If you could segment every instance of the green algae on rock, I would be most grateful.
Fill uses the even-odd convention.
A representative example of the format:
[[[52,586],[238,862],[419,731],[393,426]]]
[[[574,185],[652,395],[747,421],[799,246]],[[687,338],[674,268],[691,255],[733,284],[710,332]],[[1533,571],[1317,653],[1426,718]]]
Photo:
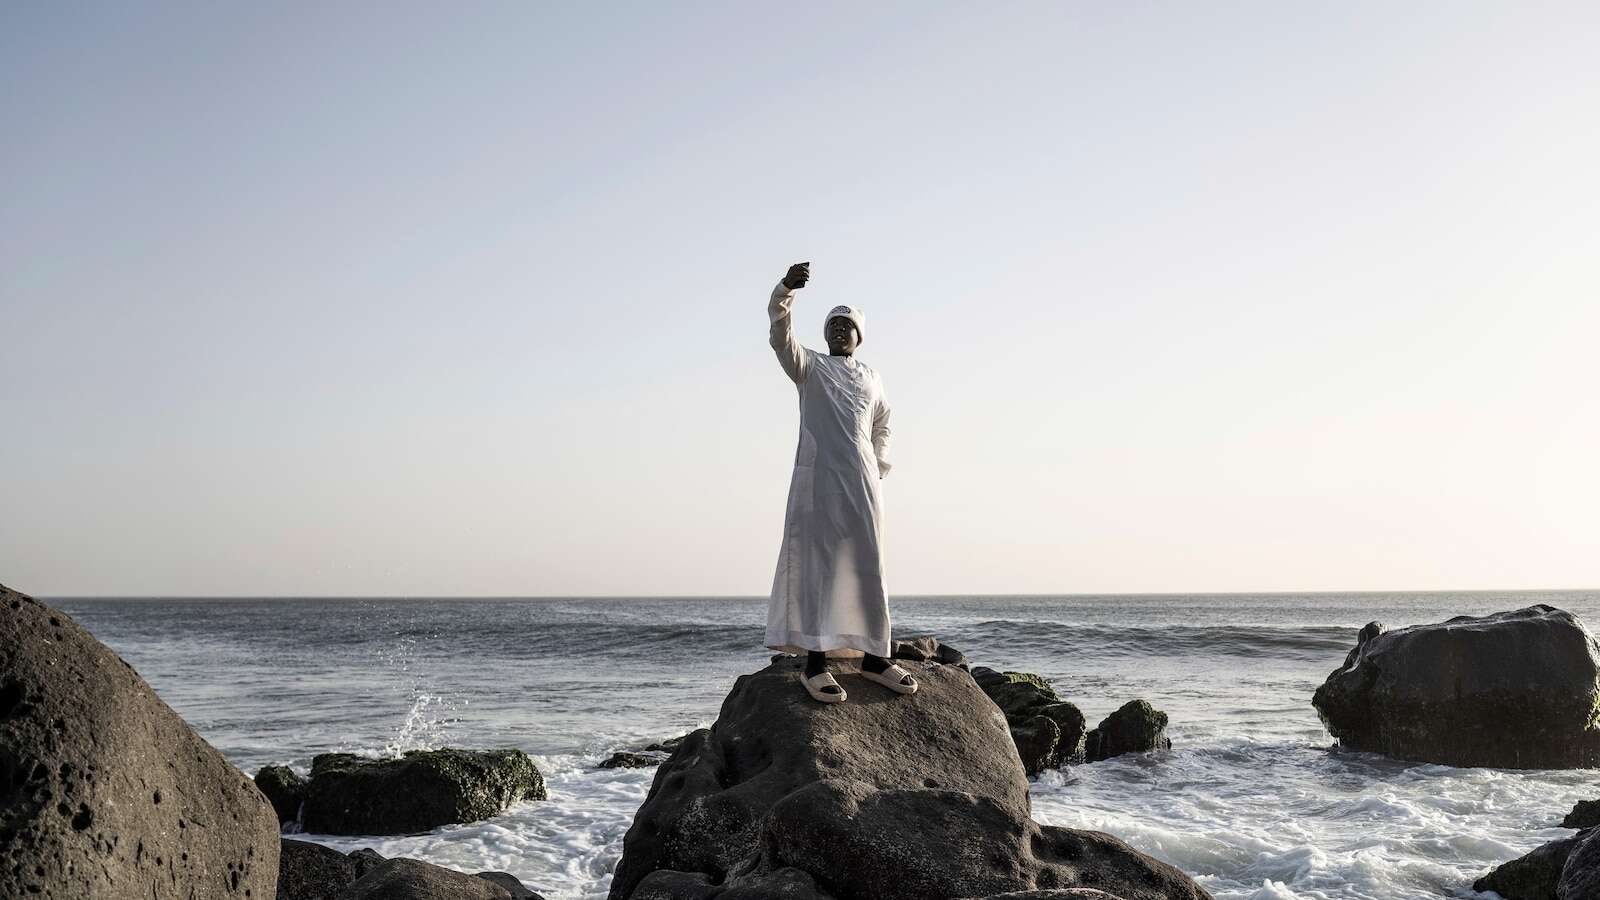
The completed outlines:
[[[548,796],[541,774],[522,750],[470,750],[447,748],[411,751],[398,758],[375,759],[344,753],[321,754],[314,757],[301,815],[306,832],[329,834],[392,834],[421,832],[447,824],[476,822],[498,815],[513,803],[523,799],[544,800]]]

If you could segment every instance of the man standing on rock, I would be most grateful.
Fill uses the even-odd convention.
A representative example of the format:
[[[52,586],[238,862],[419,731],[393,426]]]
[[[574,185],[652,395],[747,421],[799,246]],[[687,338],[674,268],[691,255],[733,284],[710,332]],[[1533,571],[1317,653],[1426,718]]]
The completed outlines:
[[[796,290],[804,287],[810,275],[808,262],[794,264],[774,289],[769,304],[769,342],[799,393],[800,433],[787,504],[784,532],[769,607],[764,645],[784,652],[808,654],[802,682],[809,696],[824,703],[844,702],[846,694],[826,668],[826,657],[862,657],[861,675],[902,694],[914,693],[918,684],[906,670],[890,663],[890,625],[882,565],[880,480],[889,470],[889,409],[878,373],[853,357],[864,336],[864,317],[858,308],[843,305],[832,308],[824,324],[828,355],[802,347],[794,336],[790,312]]]

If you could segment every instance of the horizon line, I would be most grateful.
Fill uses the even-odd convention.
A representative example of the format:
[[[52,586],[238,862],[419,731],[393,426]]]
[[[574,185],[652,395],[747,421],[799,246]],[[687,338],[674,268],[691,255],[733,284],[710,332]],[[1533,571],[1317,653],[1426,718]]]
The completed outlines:
[[[54,594],[37,596],[46,600],[398,600],[404,601],[515,600],[539,601],[560,600],[739,600],[748,601],[769,599],[765,594],[684,594],[461,594],[457,595],[389,594]],[[1120,597],[1245,597],[1343,595],[1435,594],[1600,593],[1600,587],[1550,587],[1546,588],[1378,589],[1348,590],[1329,589],[1261,591],[1154,591],[1053,593],[1043,592],[909,593],[896,595],[890,599],[1075,598]]]

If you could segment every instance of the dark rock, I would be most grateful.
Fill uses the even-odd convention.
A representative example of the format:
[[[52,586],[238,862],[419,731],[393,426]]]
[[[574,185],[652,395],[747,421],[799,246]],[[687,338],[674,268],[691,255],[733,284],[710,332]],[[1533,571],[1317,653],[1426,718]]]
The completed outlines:
[[[643,768],[658,765],[668,757],[664,754],[627,751],[616,751],[608,758],[599,764],[598,768]]]
[[[502,886],[486,879],[409,858],[393,858],[380,863],[337,895],[337,900],[512,900],[512,894]]]
[[[991,894],[987,897],[982,897],[981,900],[1123,900],[1119,897],[1113,897],[1102,890],[1095,890],[1091,887],[1070,887],[1065,890],[1014,890],[1008,894]]]
[[[1557,900],[1593,900],[1600,897],[1600,828],[1592,828],[1580,833],[1577,844],[1570,853],[1562,870],[1556,893]]]
[[[546,799],[547,795],[542,777],[526,754],[519,750],[442,750],[412,751],[399,758],[375,760],[350,754],[323,754],[315,756],[302,810],[305,831],[324,834],[392,834],[422,832],[445,824],[475,822],[498,815],[512,803],[524,799]]]
[[[355,876],[358,880],[374,867],[387,859],[372,848],[368,847],[351,851],[347,856],[355,867]]]
[[[682,735],[662,741],[649,744],[645,746],[642,750],[647,752],[658,751],[669,753],[669,754],[677,749],[689,735],[687,733]]]
[[[1023,891],[991,895],[979,900],[1121,900],[1111,895],[1097,890],[1086,888]]]
[[[921,683],[917,693],[903,696],[845,673],[848,703],[823,705],[808,698],[798,682],[802,661],[787,658],[737,680],[712,728],[694,731],[660,769],[625,839],[623,855],[612,878],[611,899],[776,897],[848,900],[927,900],[932,897],[975,897],[1020,890],[1095,887],[1130,900],[1193,900],[1210,896],[1180,872],[1100,833],[1039,826],[1031,820],[1026,776],[1000,712],[962,668],[927,662],[905,661]]]
[[[705,873],[658,870],[647,875],[631,895],[631,900],[837,900],[816,887],[815,880],[806,872],[791,868],[780,868],[769,872],[754,874],[733,874],[723,884],[713,885]]]
[[[0,585],[0,897],[98,898],[213,897],[226,890],[230,897],[270,898],[278,877],[279,824],[270,804],[252,782],[184,722],[128,664],[64,613]]]
[[[256,785],[272,804],[281,826],[298,821],[300,807],[305,795],[306,781],[286,766],[266,766],[259,770],[254,779]]]
[[[506,889],[513,900],[545,900],[542,896],[528,888],[518,879],[509,873],[497,871],[476,872],[475,877],[487,880]]]
[[[1581,829],[1593,827],[1600,824],[1600,800],[1589,800],[1578,802],[1564,818],[1561,827]]]
[[[1541,845],[1523,856],[1498,866],[1488,874],[1473,883],[1474,891],[1494,891],[1507,900],[1557,900],[1557,887],[1568,859],[1580,840],[1592,832],[1584,831],[1572,837],[1557,840]]]
[[[1036,775],[1043,771],[1060,765],[1062,729],[1054,720],[1042,715],[1036,715],[1024,721],[1008,722],[1010,735],[1027,775]]]
[[[982,666],[971,669],[974,679],[1004,714],[1019,756],[1028,775],[1036,775],[1046,769],[1084,760],[1086,720],[1076,706],[1063,700],[1044,677],[1031,673],[1001,672]],[[1038,720],[1042,717],[1055,724],[1054,730]],[[1053,747],[1047,741],[1052,732],[1056,737]]]
[[[1345,749],[1379,752],[1392,757],[1451,765],[1517,768],[1566,768],[1600,766],[1600,725],[1595,698],[1600,691],[1600,645],[1574,615],[1544,604],[1524,609],[1388,631],[1375,622],[1365,628],[1356,648],[1315,693],[1312,701],[1326,727]]]
[[[943,643],[934,636],[926,635],[903,640],[892,641],[891,658],[918,661],[928,661],[966,668],[970,665],[966,656],[960,651]]]
[[[320,844],[298,840],[282,839],[277,887],[277,900],[334,900],[343,889],[359,877],[355,862],[343,853]]]
[[[1097,728],[1089,733],[1085,741],[1085,759],[1090,762],[1102,761],[1124,754],[1171,748],[1171,742],[1166,733],[1168,715],[1156,709],[1140,698],[1126,704],[1100,722]]]

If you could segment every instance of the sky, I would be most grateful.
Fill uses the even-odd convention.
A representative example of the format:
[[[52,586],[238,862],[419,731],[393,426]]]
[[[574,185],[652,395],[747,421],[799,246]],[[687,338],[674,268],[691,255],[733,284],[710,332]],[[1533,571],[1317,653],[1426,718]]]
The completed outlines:
[[[4,4],[0,17],[0,582],[38,595],[764,595],[771,586],[799,420],[794,391],[766,344],[766,298],[791,262],[811,261],[812,281],[796,299],[798,335],[818,349],[826,309],[855,303],[869,325],[858,357],[881,372],[892,411],[895,469],[884,482],[886,571],[891,594],[1600,588],[1600,64],[1600,6],[1590,3],[1159,4],[778,4]]]

